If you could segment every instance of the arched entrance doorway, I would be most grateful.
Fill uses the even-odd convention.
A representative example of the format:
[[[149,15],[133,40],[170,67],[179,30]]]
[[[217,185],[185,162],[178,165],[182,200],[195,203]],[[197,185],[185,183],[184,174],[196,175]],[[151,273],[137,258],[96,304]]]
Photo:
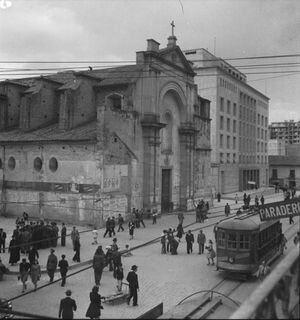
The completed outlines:
[[[165,92],[161,100],[161,120],[166,126],[161,130],[160,137],[161,141],[159,163],[161,175],[161,212],[171,212],[174,208],[179,207],[181,195],[181,190],[180,186],[181,182],[181,172],[182,168],[181,163],[181,157],[182,151],[180,147],[180,143],[179,128],[183,118],[182,114],[184,109],[184,103],[177,90],[171,89]]]

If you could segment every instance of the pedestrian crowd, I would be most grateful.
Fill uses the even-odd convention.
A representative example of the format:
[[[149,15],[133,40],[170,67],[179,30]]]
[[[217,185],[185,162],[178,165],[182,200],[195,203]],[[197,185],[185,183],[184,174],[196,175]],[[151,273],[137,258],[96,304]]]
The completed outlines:
[[[204,220],[207,219],[207,215],[209,210],[209,201],[205,202],[204,199],[201,199],[198,203],[196,207],[196,222],[204,223]],[[195,207],[195,204],[194,205]]]
[[[177,230],[171,228],[163,230],[160,240],[161,244],[161,254],[166,254],[170,253],[172,255],[176,255],[178,254],[177,250],[182,237],[184,233],[181,220],[178,225]],[[217,256],[214,249],[212,240],[209,240],[207,246],[205,246],[206,242],[206,237],[202,229],[200,229],[196,239],[198,246],[198,255],[204,254],[204,250],[205,248],[207,251],[208,266],[210,263],[214,266],[214,258]],[[195,242],[195,237],[191,230],[188,230],[185,236],[186,250],[187,254],[193,254],[193,246]]]
[[[46,222],[46,224],[43,220],[31,221],[29,223],[28,219],[24,219],[24,216],[27,217],[29,216],[24,211],[23,218],[16,218],[16,227],[13,231],[13,234],[9,244],[8,250],[10,254],[9,263],[13,265],[20,261],[20,253],[28,255],[30,251],[35,250],[42,249],[50,247],[57,247],[59,229],[56,222]],[[2,238],[1,246],[4,253],[5,251],[6,243],[5,241],[6,237],[6,233],[0,228],[0,238]]]

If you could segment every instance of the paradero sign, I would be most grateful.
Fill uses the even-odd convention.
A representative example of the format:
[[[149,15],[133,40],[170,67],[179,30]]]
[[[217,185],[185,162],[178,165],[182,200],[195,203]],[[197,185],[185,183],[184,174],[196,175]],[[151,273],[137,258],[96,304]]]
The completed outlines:
[[[286,200],[284,201],[271,203],[259,206],[258,209],[261,221],[274,220],[283,218],[287,218],[291,216],[293,216],[300,215],[300,198],[293,198],[295,199]]]

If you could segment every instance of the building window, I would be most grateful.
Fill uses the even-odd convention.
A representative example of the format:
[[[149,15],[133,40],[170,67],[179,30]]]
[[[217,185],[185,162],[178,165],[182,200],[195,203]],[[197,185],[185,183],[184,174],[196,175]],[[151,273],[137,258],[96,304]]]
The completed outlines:
[[[265,127],[269,126],[268,125],[268,119],[269,118],[265,117]]]
[[[227,153],[227,163],[230,163],[230,153]]]
[[[227,113],[230,114],[231,112],[231,103],[228,99],[227,101]]]
[[[42,168],[42,159],[38,157],[37,156],[34,160],[34,169],[38,172],[40,172]]]
[[[220,97],[220,111],[224,112],[224,98],[222,97]]]
[[[236,120],[233,120],[233,132],[236,133]]]
[[[220,153],[219,157],[220,155],[220,163],[223,163],[223,153]]]
[[[123,96],[119,94],[115,93],[110,95],[107,97],[107,102],[108,106],[112,109],[118,110],[122,110],[123,105]]]
[[[10,170],[14,170],[16,165],[16,162],[14,157],[10,157],[8,161],[8,167]]]
[[[223,134],[220,134],[220,148],[223,148]]]
[[[54,157],[52,157],[49,161],[49,169],[53,172],[55,172],[57,170],[58,166],[58,162],[56,158]]]
[[[260,137],[260,130],[261,129],[257,128],[257,139],[261,138]]]
[[[236,137],[233,137],[233,149],[236,149]]]
[[[227,136],[227,149],[231,148],[230,147],[230,136]]]
[[[230,120],[231,119],[227,118],[227,131],[230,131]]]
[[[277,173],[277,169],[272,169],[272,179],[277,179],[278,178]]]
[[[236,163],[236,153],[233,153],[233,163]]]
[[[260,114],[258,114],[257,117],[257,124],[260,125]]]
[[[0,169],[3,169],[3,165],[1,157],[0,160]]]
[[[235,102],[233,105],[233,115],[236,116],[237,110],[237,106]]]
[[[224,128],[224,117],[222,116],[220,116],[220,129],[223,130]]]

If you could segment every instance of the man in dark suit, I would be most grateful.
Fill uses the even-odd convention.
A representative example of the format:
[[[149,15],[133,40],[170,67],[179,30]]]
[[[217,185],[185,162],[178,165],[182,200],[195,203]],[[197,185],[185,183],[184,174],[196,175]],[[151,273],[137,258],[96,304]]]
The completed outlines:
[[[189,254],[193,252],[193,250],[194,236],[191,232],[191,230],[188,230],[188,234],[187,232],[185,239],[186,237],[187,249],[187,253]]]
[[[3,251],[3,253],[5,253],[5,247],[6,235],[6,231],[5,233],[1,227],[0,232],[0,254],[1,252],[1,247]]]
[[[131,267],[131,271],[128,274],[126,280],[128,281],[129,285],[129,292],[130,290],[129,296],[127,299],[127,303],[129,306],[131,298],[133,297],[133,306],[138,306],[137,301],[138,298],[137,293],[138,288],[139,290],[138,278],[137,273],[136,275],[137,267],[138,266],[134,265]]]
[[[65,223],[62,223],[61,236],[61,246],[63,246],[63,248],[66,244],[66,228]]]
[[[65,256],[64,253],[61,257],[63,258],[59,261],[58,265],[60,269],[60,272],[62,280],[61,285],[62,287],[65,286],[66,281],[66,277],[68,270],[69,267],[68,262],[69,261],[65,260]]]
[[[59,312],[59,318],[66,319],[73,319],[73,311],[76,311],[77,307],[75,300],[70,297],[72,293],[71,290],[67,290],[66,293],[67,298],[61,299],[60,303]]]

